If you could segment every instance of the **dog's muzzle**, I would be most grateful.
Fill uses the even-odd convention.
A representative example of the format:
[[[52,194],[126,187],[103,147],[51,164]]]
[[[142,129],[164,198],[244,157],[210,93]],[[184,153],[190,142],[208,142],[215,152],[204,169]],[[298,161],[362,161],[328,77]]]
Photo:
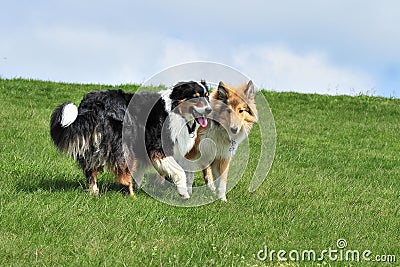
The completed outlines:
[[[202,107],[194,106],[193,109],[193,115],[198,123],[199,123],[201,127],[206,127],[208,124],[207,115],[210,114],[212,110],[210,105],[208,101],[206,99],[201,102],[204,104]]]

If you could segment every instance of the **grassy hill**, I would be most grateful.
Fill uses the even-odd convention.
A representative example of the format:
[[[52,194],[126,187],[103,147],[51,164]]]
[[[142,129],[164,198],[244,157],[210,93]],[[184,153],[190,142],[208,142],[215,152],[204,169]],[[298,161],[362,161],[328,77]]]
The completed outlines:
[[[386,266],[390,264],[331,260],[326,255],[323,261],[278,262],[276,252],[282,250],[288,252],[284,257],[289,258],[289,251],[316,250],[318,258],[323,250],[338,249],[337,240],[345,238],[347,245],[343,250],[371,251],[371,259],[378,255],[395,255],[400,263],[400,100],[361,96],[357,97],[309,95],[290,93],[263,92],[274,114],[277,134],[277,144],[275,158],[271,171],[260,188],[252,194],[247,190],[252,170],[246,170],[246,175],[228,195],[228,203],[217,202],[196,208],[179,208],[158,202],[143,192],[137,194],[137,199],[131,199],[119,193],[114,177],[107,172],[99,177],[101,197],[91,197],[84,189],[85,179],[73,161],[57,152],[49,136],[49,119],[54,107],[65,101],[79,102],[84,94],[95,89],[109,89],[111,86],[69,84],[18,79],[0,80],[0,266],[60,266],[65,265],[84,266],[88,265],[105,266],[291,266],[313,266],[330,264],[334,266]],[[259,261],[256,254],[266,246],[275,252],[274,260]],[[118,86],[130,92],[138,88],[133,85]],[[255,130],[250,137],[252,141],[260,138]]]

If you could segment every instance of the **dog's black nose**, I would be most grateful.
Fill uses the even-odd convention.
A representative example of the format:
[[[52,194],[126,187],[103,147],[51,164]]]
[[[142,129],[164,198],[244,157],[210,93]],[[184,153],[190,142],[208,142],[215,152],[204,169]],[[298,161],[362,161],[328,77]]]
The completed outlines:
[[[206,107],[205,110],[205,114],[207,114],[211,113],[212,110],[211,107]]]
[[[239,128],[235,125],[230,128],[232,133],[235,134],[237,133],[238,129]]]

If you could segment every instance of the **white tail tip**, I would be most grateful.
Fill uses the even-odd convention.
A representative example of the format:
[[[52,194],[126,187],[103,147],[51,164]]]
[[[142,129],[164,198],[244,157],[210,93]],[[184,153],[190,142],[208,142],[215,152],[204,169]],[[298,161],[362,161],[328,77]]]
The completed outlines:
[[[61,125],[63,128],[67,127],[75,121],[78,115],[78,110],[76,106],[72,103],[68,103],[70,104],[65,105],[62,112]]]

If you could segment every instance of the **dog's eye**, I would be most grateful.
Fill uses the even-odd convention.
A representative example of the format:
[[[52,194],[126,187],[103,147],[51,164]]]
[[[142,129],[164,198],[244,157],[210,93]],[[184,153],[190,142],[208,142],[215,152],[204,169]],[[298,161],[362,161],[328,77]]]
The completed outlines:
[[[209,95],[208,91],[205,95],[207,98]]]
[[[192,96],[195,97],[200,97],[200,94],[198,93],[196,93]]]
[[[245,108],[241,108],[239,111],[239,113],[247,112],[247,113],[251,114],[250,109],[247,107],[243,107]]]

